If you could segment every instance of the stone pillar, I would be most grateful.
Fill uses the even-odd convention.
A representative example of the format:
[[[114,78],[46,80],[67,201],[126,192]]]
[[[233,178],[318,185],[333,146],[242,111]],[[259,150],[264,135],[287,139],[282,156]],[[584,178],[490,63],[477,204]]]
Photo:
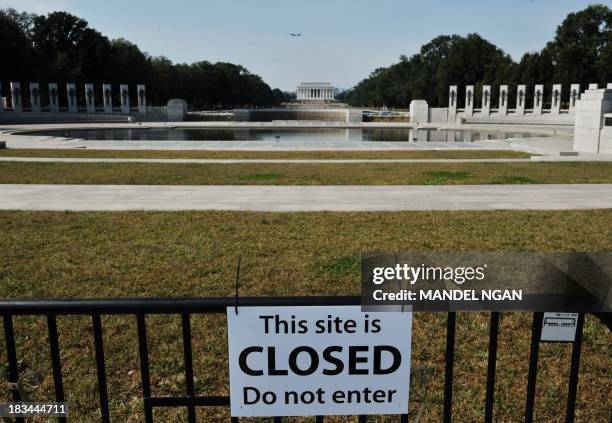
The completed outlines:
[[[19,82],[10,82],[11,95],[11,99],[13,111],[18,112],[23,111],[22,96],[21,88]]]
[[[516,114],[519,115],[523,115],[525,114],[526,98],[527,89],[526,91],[526,85],[518,85],[517,89],[516,106]]]
[[[604,127],[604,113],[612,113],[612,90],[604,89],[598,89],[596,90],[589,90],[582,94],[581,99],[577,101],[575,113],[575,127],[573,147],[575,151],[590,153],[612,153],[612,127]]]
[[[580,99],[580,84],[571,84],[570,89],[569,109],[571,113],[575,111],[576,104],[579,99]]]
[[[125,114],[129,114],[130,112],[129,90],[127,84],[120,84],[120,97],[121,113]]]
[[[60,109],[59,104],[59,97],[58,84],[56,83],[49,83],[48,85],[49,107],[49,111],[53,113],[59,113]]]
[[[481,111],[482,114],[487,116],[490,114],[491,92],[491,86],[489,85],[483,85],[483,87],[481,103],[482,104]]]
[[[449,99],[448,103],[449,117],[449,121],[455,121],[455,117],[457,112],[457,102],[458,96],[457,98],[458,89],[457,85],[451,85],[449,88]]]
[[[465,112],[466,116],[472,116],[474,107],[474,86],[469,84],[466,88]]]
[[[428,123],[429,119],[429,109],[428,104],[426,100],[412,100],[410,104],[410,111],[411,123],[418,124],[424,124]]]
[[[40,88],[39,83],[30,83],[29,85],[30,91],[30,95],[31,111],[34,112],[41,112],[41,103]]]
[[[538,115],[542,114],[544,98],[544,86],[541,84],[537,84],[539,85],[536,85],[534,90],[533,109],[533,113]]]
[[[139,113],[144,114],[146,113],[147,104],[146,99],[146,88],[144,84],[138,84],[137,87],[138,109]]]
[[[498,113],[501,115],[507,115],[508,103],[508,89],[509,89],[508,85],[501,85],[500,88],[500,92],[498,109]]]
[[[96,106],[95,103],[95,98],[94,85],[90,83],[86,84],[85,85],[85,93],[86,107],[87,113],[91,114],[95,113]]]
[[[172,99],[167,103],[167,107],[168,121],[171,122],[184,121],[187,113],[187,102],[182,99]]]
[[[551,96],[551,114],[559,114],[560,112],[561,103],[562,85],[560,84],[553,84]]]
[[[113,113],[112,96],[112,85],[110,84],[103,84],[102,88],[103,98],[103,103],[104,113],[111,114]]]
[[[588,90],[595,90],[599,88],[599,84],[597,83],[590,83],[588,87]]]
[[[67,90],[68,112],[71,113],[77,113],[78,111],[77,100],[77,96],[76,85],[73,83],[68,83],[67,86]]]

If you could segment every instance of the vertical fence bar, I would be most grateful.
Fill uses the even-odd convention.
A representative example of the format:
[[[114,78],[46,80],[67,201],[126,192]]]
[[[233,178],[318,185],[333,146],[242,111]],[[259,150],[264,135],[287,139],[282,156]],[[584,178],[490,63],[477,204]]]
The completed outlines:
[[[65,398],[62,377],[61,361],[60,357],[59,342],[57,328],[57,321],[55,315],[48,315],[47,319],[50,353],[52,365],[54,385],[55,395],[56,402],[64,402]],[[65,417],[59,417],[58,421],[63,422],[67,421]]]
[[[452,420],[452,405],[454,362],[455,335],[456,331],[456,312],[449,312],[447,320],[447,335],[446,344],[445,367],[445,379],[444,398],[443,421],[446,423],[450,423]]]
[[[499,312],[492,312],[490,320],[489,340],[488,357],[487,379],[485,409],[485,423],[491,423],[493,420],[494,398],[495,391],[496,369],[499,323]]]
[[[150,402],[151,394],[149,369],[148,350],[147,343],[146,326],[145,315],[140,312],[137,316],[137,327],[138,335],[139,353],[141,376],[141,381],[142,385],[145,422],[149,423],[153,422],[153,410]]]
[[[580,361],[584,319],[585,318],[584,313],[579,313],[576,329],[576,336],[573,344],[572,351],[568,396],[566,414],[566,423],[573,423],[575,418],[575,407],[579,374]]]
[[[527,394],[525,412],[525,423],[532,423],[533,421],[536,388],[537,370],[538,364],[539,348],[541,336],[543,317],[543,312],[536,312],[533,316],[532,334],[530,356],[528,379]]]
[[[6,313],[3,317],[3,321],[8,363],[9,369],[9,383],[17,383],[19,380],[19,373],[14,334],[12,315]],[[16,389],[11,389],[12,398],[14,402],[21,402],[21,397],[19,393]],[[23,423],[25,420],[21,417],[17,417],[15,420],[16,423]]]
[[[97,372],[99,395],[100,401],[101,419],[103,423],[110,423],[110,417],[108,405],[108,399],[107,384],[105,370],[105,363],[103,341],[102,332],[101,319],[99,314],[92,314],[92,319],[95,353]]]
[[[191,334],[190,313],[184,313],[181,315],[182,323],[183,349],[184,351],[184,365],[185,375],[186,393],[189,398],[193,399],[195,395],[193,370],[192,353]],[[188,423],[196,423],[196,412],[194,404],[193,405],[188,406]]]

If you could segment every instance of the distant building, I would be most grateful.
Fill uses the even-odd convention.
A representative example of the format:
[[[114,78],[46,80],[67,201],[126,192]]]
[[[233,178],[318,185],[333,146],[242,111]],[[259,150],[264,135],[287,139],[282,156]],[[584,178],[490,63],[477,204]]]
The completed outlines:
[[[328,82],[302,82],[297,88],[297,100],[302,101],[309,101],[313,100],[318,101],[326,101],[324,100],[333,101],[334,99],[334,87]]]

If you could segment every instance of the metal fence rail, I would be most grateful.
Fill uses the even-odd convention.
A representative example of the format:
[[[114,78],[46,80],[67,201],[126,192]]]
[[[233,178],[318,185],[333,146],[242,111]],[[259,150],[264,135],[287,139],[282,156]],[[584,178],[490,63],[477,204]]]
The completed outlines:
[[[310,297],[258,297],[158,298],[63,300],[48,300],[32,301],[28,300],[0,301],[0,312],[3,322],[10,382],[15,383],[19,380],[18,355],[16,350],[13,317],[22,315],[47,317],[49,351],[51,360],[56,402],[64,402],[66,398],[63,385],[57,324],[57,316],[74,315],[91,315],[101,416],[101,422],[110,422],[109,402],[106,377],[105,353],[103,341],[101,315],[135,315],[137,327],[144,416],[146,422],[153,422],[153,408],[170,407],[186,407],[188,422],[196,422],[196,407],[217,406],[230,406],[230,396],[196,396],[194,381],[191,334],[191,314],[225,313],[227,307],[276,306],[344,306],[361,304],[361,296],[314,296]],[[151,392],[149,357],[147,342],[146,316],[156,314],[175,314],[181,317],[184,368],[185,376],[185,395],[154,397]],[[494,422],[494,405],[499,313],[493,311],[490,318],[485,408],[484,422]],[[450,312],[447,316],[443,421],[451,423],[456,325],[456,313]],[[543,313],[534,313],[524,422],[532,422],[535,402],[537,367]],[[573,344],[566,415],[566,422],[573,422],[578,381],[584,314],[580,313],[578,321],[576,339]],[[16,402],[21,401],[20,393],[12,388],[12,399]],[[408,422],[408,415],[400,415],[400,422]],[[358,416],[360,422],[366,422],[366,416]],[[324,418],[318,415],[317,422],[323,422]],[[23,422],[23,419],[17,418],[15,422]],[[281,421],[281,417],[275,417],[275,421]]]

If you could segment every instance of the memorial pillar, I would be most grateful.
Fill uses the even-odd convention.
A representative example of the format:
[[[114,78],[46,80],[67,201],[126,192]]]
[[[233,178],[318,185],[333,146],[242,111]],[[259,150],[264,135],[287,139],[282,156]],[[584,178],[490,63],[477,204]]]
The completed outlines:
[[[138,109],[139,113],[144,114],[146,113],[147,104],[146,101],[146,88],[144,84],[138,84],[137,87],[138,105]]]
[[[121,113],[125,114],[129,114],[130,112],[129,92],[128,85],[126,84],[120,84],[120,97]]]
[[[23,111],[22,98],[21,88],[19,82],[10,82],[11,96],[11,100],[13,111],[18,112]]]
[[[472,116],[473,112],[474,96],[474,86],[469,84],[466,88],[465,112],[466,115],[471,116]]]
[[[544,90],[544,86],[541,84],[539,84],[535,86],[534,92],[533,109],[533,113],[538,115],[542,114],[544,96],[543,98]]]
[[[447,120],[454,122],[457,111],[457,85],[451,85],[449,88],[449,109],[448,107],[449,113],[449,119]]]
[[[508,105],[508,95],[509,89],[508,85],[501,85],[500,88],[500,92],[498,109],[498,113],[501,115],[507,115]]]
[[[112,85],[110,84],[103,84],[103,103],[104,113],[111,114],[113,113],[112,94]]]
[[[482,114],[487,116],[490,114],[491,92],[491,86],[489,85],[483,85],[482,98],[481,105],[482,103],[481,112]]]
[[[77,113],[78,111],[77,102],[77,98],[76,85],[73,83],[69,83],[68,82],[67,87],[68,112],[71,113]]]
[[[53,113],[59,113],[60,109],[59,105],[58,88],[58,84],[56,83],[49,83],[48,86],[49,107],[49,111]]]
[[[560,112],[561,100],[562,89],[562,85],[560,84],[553,84],[551,98],[551,114],[559,114]]]
[[[41,112],[41,105],[40,90],[39,83],[30,83],[29,85],[30,91],[30,95],[31,111],[34,112]]]
[[[516,108],[516,114],[519,115],[524,115],[525,113],[526,95],[526,85],[518,85],[517,89]]]
[[[575,111],[576,103],[580,98],[580,84],[571,84],[570,89],[569,110],[571,114]]]
[[[90,83],[86,84],[85,85],[85,91],[86,107],[87,113],[91,114],[95,113],[96,106],[95,103],[95,98],[94,85]]]

